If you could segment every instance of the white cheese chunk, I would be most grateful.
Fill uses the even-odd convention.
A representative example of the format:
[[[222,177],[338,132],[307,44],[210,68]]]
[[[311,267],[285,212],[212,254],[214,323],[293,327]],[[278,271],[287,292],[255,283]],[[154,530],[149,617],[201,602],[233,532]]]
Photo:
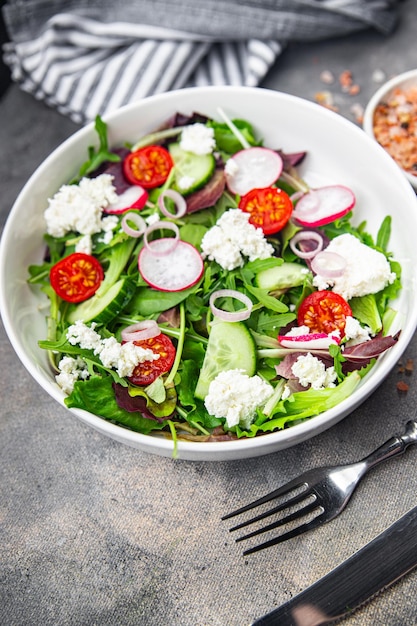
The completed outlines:
[[[316,275],[313,280],[313,284],[320,290],[324,290],[330,288],[347,300],[357,297],[378,292],[394,281],[396,277],[395,273],[391,272],[390,264],[384,254],[364,244],[356,237],[347,233],[333,239],[327,247],[325,251],[337,253],[346,260],[346,267],[343,276],[332,278]]]
[[[205,405],[209,413],[218,418],[225,418],[228,428],[238,425],[248,429],[255,416],[257,407],[263,405],[273,392],[273,388],[261,378],[257,375],[250,377],[241,370],[235,369],[220,372],[214,380],[210,384],[208,394],[205,399]]]
[[[223,269],[230,270],[244,266],[246,256],[249,261],[268,258],[273,255],[274,249],[267,241],[261,229],[254,226],[249,222],[250,215],[239,209],[230,209],[222,215],[214,226],[205,233],[201,245],[203,258],[216,261]]]
[[[206,126],[200,122],[184,127],[181,134],[180,144],[180,148],[185,151],[200,155],[208,154],[212,153],[215,147],[214,129]]]

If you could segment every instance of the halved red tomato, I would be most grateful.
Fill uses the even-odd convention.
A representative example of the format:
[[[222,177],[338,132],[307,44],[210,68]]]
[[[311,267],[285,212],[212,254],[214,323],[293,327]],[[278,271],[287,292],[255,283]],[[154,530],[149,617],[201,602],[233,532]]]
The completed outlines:
[[[304,299],[299,308],[298,315],[298,324],[308,326],[311,332],[324,332],[328,334],[336,330],[340,330],[340,336],[343,337],[347,316],[352,316],[352,311],[349,305],[343,297],[338,294],[331,291],[323,290],[312,293]]]
[[[141,185],[144,188],[149,189],[157,187],[163,184],[166,180],[173,166],[173,162],[170,154],[163,146],[151,145],[130,153],[126,156],[123,162],[123,171],[126,178],[131,184]]]
[[[128,379],[133,384],[143,386],[149,385],[159,376],[164,373],[168,372],[171,368],[175,360],[176,350],[170,338],[162,333],[151,338],[138,341],[134,341],[135,345],[139,346],[145,349],[151,349],[154,353],[159,354],[159,358],[153,361],[144,361],[136,366],[132,374]]]
[[[62,259],[53,266],[50,271],[50,281],[52,287],[59,297],[68,302],[73,303],[79,303],[93,296],[99,287],[104,277],[104,272],[102,267],[98,260],[91,255],[83,253],[73,253]]]
[[[249,222],[255,226],[261,228],[265,235],[269,235],[280,231],[286,224],[291,216],[293,208],[292,202],[288,194],[284,191],[277,187],[254,188],[241,198],[239,204],[239,208],[244,211],[250,213],[250,217]]]

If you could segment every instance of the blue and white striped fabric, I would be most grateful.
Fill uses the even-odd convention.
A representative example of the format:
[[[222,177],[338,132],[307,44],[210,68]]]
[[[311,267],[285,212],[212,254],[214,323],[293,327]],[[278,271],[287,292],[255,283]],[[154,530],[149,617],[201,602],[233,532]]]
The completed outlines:
[[[179,3],[160,0],[15,0],[7,2],[3,10],[10,41],[4,45],[4,60],[11,68],[12,78],[23,89],[79,123],[84,123],[146,96],[193,85],[241,85],[256,86],[260,83],[289,41],[306,41],[348,34],[371,27],[388,34],[396,24],[395,0],[255,0],[243,2],[239,0],[183,0]]]

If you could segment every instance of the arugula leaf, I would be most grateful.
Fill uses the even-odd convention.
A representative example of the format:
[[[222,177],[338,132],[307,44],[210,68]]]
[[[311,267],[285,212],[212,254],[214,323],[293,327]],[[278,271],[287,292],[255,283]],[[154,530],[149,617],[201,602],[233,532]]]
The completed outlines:
[[[76,178],[71,181],[71,184],[77,183],[82,178],[94,172],[103,164],[107,162],[117,162],[121,160],[120,156],[109,151],[107,133],[107,124],[102,120],[100,116],[96,116],[95,123],[95,129],[97,133],[99,141],[99,145],[98,149],[92,146],[88,148],[89,159],[82,165]]]

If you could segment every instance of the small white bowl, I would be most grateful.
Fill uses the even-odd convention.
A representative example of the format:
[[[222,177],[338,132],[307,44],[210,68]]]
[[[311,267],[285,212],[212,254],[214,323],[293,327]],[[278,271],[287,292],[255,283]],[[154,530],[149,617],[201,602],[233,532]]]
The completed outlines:
[[[216,117],[219,105],[231,116],[251,120],[259,137],[264,137],[265,145],[294,152],[306,150],[307,156],[300,169],[301,176],[311,185],[339,183],[353,188],[357,199],[353,223],[358,224],[366,220],[367,231],[375,235],[386,215],[393,213],[390,248],[394,256],[402,265],[402,290],[393,306],[399,312],[396,320],[401,332],[398,342],[381,357],[350,397],[317,416],[286,429],[257,437],[221,442],[178,441],[178,458],[195,461],[221,461],[260,456],[294,445],[321,433],[344,418],[363,402],[382,382],[397,362],[410,341],[417,326],[417,247],[414,242],[417,229],[417,199],[412,189],[387,153],[361,129],[341,116],[314,103],[286,94],[257,88],[235,87],[203,87],[182,90],[150,97],[126,107],[108,116],[109,144],[113,147],[138,138],[159,126],[175,112],[190,113],[194,111]],[[47,303],[46,296],[28,285],[28,265],[41,262],[44,251],[43,234],[45,230],[44,212],[48,200],[60,187],[74,176],[87,155],[88,147],[96,143],[94,125],[90,124],[68,139],[45,160],[27,182],[13,206],[5,226],[0,247],[0,309],[6,331],[20,360],[34,378],[54,400],[64,406],[65,395],[56,382],[45,352],[38,347],[38,340],[45,338]],[[147,452],[169,457],[173,454],[173,442],[161,437],[137,433],[105,420],[98,415],[78,409],[69,409],[70,413],[101,433],[123,443]]]
[[[374,125],[373,123],[375,110],[378,104],[386,99],[396,88],[400,88],[406,90],[411,87],[417,86],[417,69],[413,69],[392,78],[381,86],[370,99],[365,109],[363,121],[363,128],[365,131],[372,139],[376,139],[374,133]],[[417,176],[405,171],[399,166],[401,170],[414,189],[417,190]]]

